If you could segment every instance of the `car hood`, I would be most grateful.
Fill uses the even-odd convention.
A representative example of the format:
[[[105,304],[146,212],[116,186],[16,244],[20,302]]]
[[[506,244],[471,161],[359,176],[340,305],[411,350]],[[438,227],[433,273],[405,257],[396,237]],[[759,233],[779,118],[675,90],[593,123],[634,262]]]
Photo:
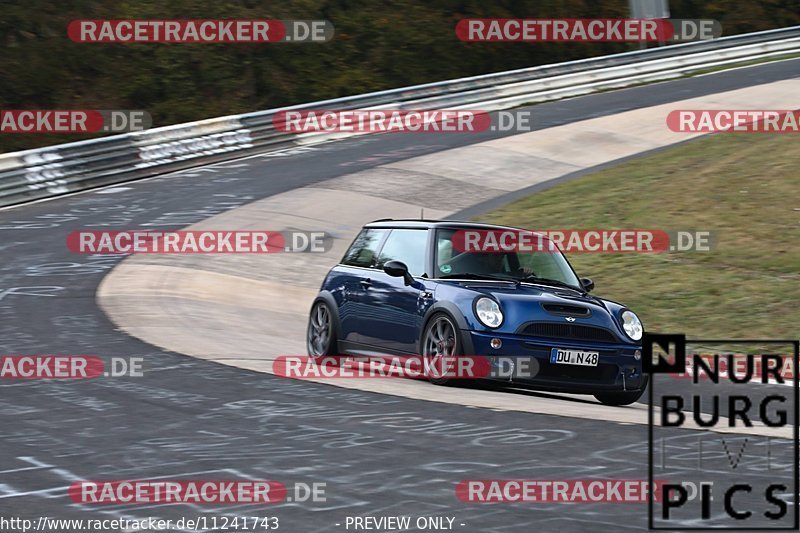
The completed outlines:
[[[577,290],[562,287],[538,285],[523,283],[518,286],[507,284],[500,284],[496,285],[486,284],[481,285],[470,283],[463,283],[463,287],[489,295],[501,302],[517,302],[528,303],[533,301],[544,302],[596,306],[607,309],[605,300]]]
[[[616,302],[604,299],[573,289],[524,283],[520,284],[459,281],[461,301],[472,306],[472,302],[482,294],[491,297],[499,303],[504,315],[504,322],[498,330],[507,333],[515,333],[530,322],[546,322],[592,326],[608,329],[618,337],[620,342],[633,343],[624,333],[619,322],[619,317],[625,307]],[[485,329],[478,321],[476,329]]]

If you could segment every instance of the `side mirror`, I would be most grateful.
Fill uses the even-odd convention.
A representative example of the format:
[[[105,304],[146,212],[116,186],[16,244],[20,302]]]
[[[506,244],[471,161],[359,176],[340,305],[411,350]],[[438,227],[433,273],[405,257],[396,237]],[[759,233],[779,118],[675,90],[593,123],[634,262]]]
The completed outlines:
[[[413,278],[409,273],[407,265],[400,261],[392,260],[385,263],[383,267],[384,272],[390,276],[395,277],[403,277],[405,285],[411,285],[413,282]]]
[[[581,285],[584,289],[586,292],[590,292],[594,287],[595,286],[593,280],[589,278],[581,278],[580,281]]]

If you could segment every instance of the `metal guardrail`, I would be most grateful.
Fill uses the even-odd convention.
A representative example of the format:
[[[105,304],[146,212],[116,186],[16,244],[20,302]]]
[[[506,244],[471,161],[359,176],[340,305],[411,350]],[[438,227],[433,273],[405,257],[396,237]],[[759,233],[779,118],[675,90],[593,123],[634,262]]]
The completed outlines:
[[[152,129],[143,131],[0,155],[0,207],[8,206],[231,159],[254,153],[269,151],[342,137],[349,134],[301,134],[282,132],[274,128],[272,117],[279,111],[310,109],[357,109],[383,107],[397,109],[453,109],[469,107],[492,110],[584,94],[600,90],[677,77],[694,71],[800,52],[800,26],[727,37],[711,41],[694,42],[414,86]]]

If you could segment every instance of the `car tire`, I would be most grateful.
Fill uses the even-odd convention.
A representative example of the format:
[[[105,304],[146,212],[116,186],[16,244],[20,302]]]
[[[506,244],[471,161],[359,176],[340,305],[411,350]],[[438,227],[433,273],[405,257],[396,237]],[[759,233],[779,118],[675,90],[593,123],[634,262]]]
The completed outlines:
[[[649,379],[641,390],[628,392],[621,392],[599,393],[594,395],[596,399],[605,405],[614,406],[620,406],[629,405],[640,399],[648,387]]]
[[[337,328],[335,322],[335,317],[326,301],[320,300],[313,305],[309,316],[309,320],[307,330],[307,349],[309,357],[318,364],[324,360],[326,364],[333,364],[338,366],[340,362],[338,351],[338,341],[336,333]]]
[[[420,354],[423,360],[434,368],[442,368],[443,365],[436,366],[436,359],[444,355],[450,357],[462,355],[463,346],[459,329],[453,319],[445,313],[436,313],[430,319],[424,329],[420,345]],[[428,373],[427,377],[430,382],[436,385],[452,385],[455,378]]]

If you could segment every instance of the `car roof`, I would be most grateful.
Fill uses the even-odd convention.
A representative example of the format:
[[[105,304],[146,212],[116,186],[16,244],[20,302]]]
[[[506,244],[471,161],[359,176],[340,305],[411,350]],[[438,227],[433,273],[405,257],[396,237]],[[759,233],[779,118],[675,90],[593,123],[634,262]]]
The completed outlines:
[[[467,228],[472,229],[495,230],[506,230],[527,231],[520,228],[498,225],[456,220],[405,219],[379,219],[363,225],[366,228],[409,229],[432,229],[437,228],[460,229]]]

